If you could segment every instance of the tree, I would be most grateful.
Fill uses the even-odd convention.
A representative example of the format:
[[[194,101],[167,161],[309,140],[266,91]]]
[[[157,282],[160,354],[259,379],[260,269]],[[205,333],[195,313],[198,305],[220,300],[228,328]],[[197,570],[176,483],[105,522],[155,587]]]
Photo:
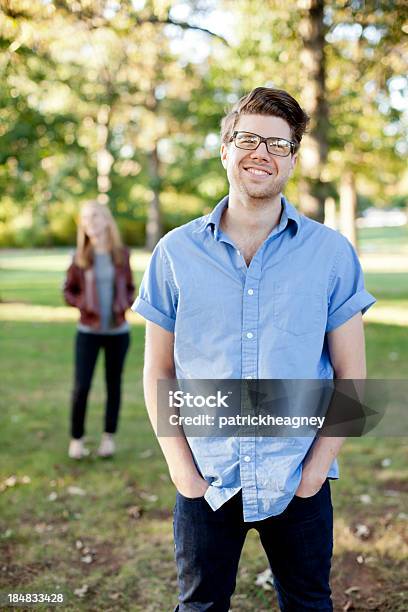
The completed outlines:
[[[401,119],[401,112],[392,103],[392,86],[405,75],[402,46],[404,15],[402,2],[382,0],[370,3],[359,0],[331,3],[320,0],[299,0],[285,5],[271,0],[268,4],[254,0],[225,1],[222,6],[235,13],[234,39],[223,55],[226,80],[231,75],[232,90],[238,97],[253,87],[263,85],[284,88],[301,101],[302,105],[312,116],[310,131],[305,137],[300,151],[301,169],[297,198],[301,210],[321,221],[326,198],[342,196],[343,208],[351,212],[357,199],[355,192],[344,207],[344,195],[353,193],[353,185],[370,191],[371,197],[381,197],[394,182],[393,174],[401,171],[403,160],[403,144],[407,131]],[[354,219],[348,218],[347,227],[354,226]],[[352,230],[348,235],[354,239]]]
[[[74,143],[80,143],[86,155],[85,168],[79,163],[81,173],[89,168],[89,176],[96,182],[86,195],[95,197],[102,202],[109,203],[116,215],[131,219],[147,216],[146,232],[148,248],[153,248],[162,233],[160,197],[166,184],[164,169],[167,163],[161,147],[179,135],[185,136],[192,124],[186,118],[186,108],[193,89],[199,85],[193,64],[186,61],[171,50],[175,30],[184,32],[190,29],[212,34],[204,27],[173,19],[171,14],[172,2],[146,2],[143,8],[137,10],[130,1],[115,5],[108,2],[89,3],[84,1],[59,0],[45,8],[41,2],[36,2],[28,12],[22,3],[8,1],[6,9],[9,21],[16,26],[12,46],[19,47],[22,27],[31,34],[28,45],[40,44],[55,67],[52,78],[43,65],[44,72],[43,79],[37,82],[27,73],[25,82],[28,88],[35,86],[37,91],[50,89],[50,81],[63,92],[54,112],[64,120],[69,112],[74,118]],[[37,109],[45,102],[39,94],[37,101],[31,101],[31,105]],[[55,169],[53,159],[47,159],[48,174]],[[77,196],[85,195],[83,189]]]
[[[341,201],[342,209],[352,211],[358,192],[383,204],[395,194],[395,175],[401,172],[407,128],[399,98],[407,86],[402,49],[403,7],[401,0],[350,1],[296,0],[285,4],[271,0],[203,0],[198,1],[147,0],[143,3],[76,0],[32,1],[0,0],[0,28],[3,117],[0,133],[1,154],[0,185],[3,189],[3,229],[26,215],[25,228],[37,226],[38,240],[52,239],[62,209],[71,228],[78,203],[90,196],[108,202],[128,237],[153,247],[163,231],[207,210],[226,192],[227,183],[219,161],[219,123],[225,109],[250,89],[261,84],[289,90],[312,115],[312,122],[301,148],[301,165],[286,191],[306,213],[322,220],[323,202],[329,197]],[[222,24],[221,35],[212,33],[210,23]],[[350,206],[343,206],[346,193]],[[349,213],[348,227],[354,223]]]
[[[323,174],[327,159],[329,145],[328,140],[328,134],[329,116],[326,81],[326,63],[325,36],[327,28],[324,22],[324,0],[298,0],[298,7],[301,12],[301,18],[299,24],[299,31],[303,45],[300,56],[302,71],[305,77],[303,87],[302,97],[305,109],[311,118],[310,128],[304,138],[303,153],[301,157],[303,172],[301,184],[302,194],[302,210],[309,216],[321,222],[324,220],[324,206],[328,194],[323,178]]]

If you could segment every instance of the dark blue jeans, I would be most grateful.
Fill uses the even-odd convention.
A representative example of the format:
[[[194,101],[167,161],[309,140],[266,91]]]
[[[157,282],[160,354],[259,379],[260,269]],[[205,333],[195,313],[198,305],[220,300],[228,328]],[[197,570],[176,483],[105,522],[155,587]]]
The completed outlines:
[[[113,434],[117,431],[121,399],[121,382],[125,359],[130,343],[130,332],[115,334],[94,334],[77,331],[75,339],[75,374],[74,387],[72,395],[71,416],[71,434],[73,438],[81,438],[85,431],[85,421],[88,396],[99,351],[104,348],[105,356],[105,377],[107,392],[104,425],[104,432]]]
[[[310,498],[294,497],[283,513],[261,521],[244,523],[243,518],[241,493],[237,494],[216,511],[212,510],[204,498],[189,499],[177,493],[174,515],[174,534],[179,586],[179,604],[174,611],[187,612],[209,611],[216,612],[228,612],[231,596],[234,592],[239,559],[248,529],[255,528],[258,532],[272,570],[280,608],[283,612],[300,612],[312,610],[332,611],[331,594],[329,580],[333,543],[333,514],[329,480],[326,480],[319,492]]]

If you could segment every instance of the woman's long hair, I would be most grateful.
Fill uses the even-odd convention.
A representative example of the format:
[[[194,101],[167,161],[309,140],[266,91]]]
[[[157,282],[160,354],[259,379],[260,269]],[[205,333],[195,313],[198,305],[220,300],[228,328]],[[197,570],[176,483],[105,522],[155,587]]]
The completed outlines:
[[[75,258],[76,264],[82,268],[86,268],[91,266],[93,262],[93,248],[89,237],[85,231],[82,222],[82,214],[85,208],[92,207],[98,207],[98,211],[104,215],[108,223],[108,231],[109,239],[108,248],[116,265],[122,265],[124,260],[123,253],[123,245],[117,225],[107,205],[101,204],[95,200],[90,200],[83,205],[81,209],[78,225],[77,236],[77,248]]]

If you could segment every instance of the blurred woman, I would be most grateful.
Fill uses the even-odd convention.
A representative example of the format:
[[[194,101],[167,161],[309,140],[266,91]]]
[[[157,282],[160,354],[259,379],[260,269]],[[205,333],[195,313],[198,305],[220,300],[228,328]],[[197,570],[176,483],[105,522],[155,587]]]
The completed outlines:
[[[121,398],[121,380],[125,359],[130,343],[129,325],[125,319],[125,312],[133,302],[135,289],[133,282],[128,250],[123,246],[117,226],[107,206],[91,201],[83,206],[80,215],[77,239],[77,248],[70,266],[67,271],[64,287],[64,296],[67,303],[79,309],[80,315],[75,341],[75,375],[71,409],[71,440],[68,453],[71,458],[78,459],[89,453],[84,446],[85,420],[88,396],[99,351],[103,347],[105,355],[105,378],[107,391],[104,424],[104,431],[98,451],[98,455],[104,457],[112,456],[115,451],[114,435],[117,429]]]

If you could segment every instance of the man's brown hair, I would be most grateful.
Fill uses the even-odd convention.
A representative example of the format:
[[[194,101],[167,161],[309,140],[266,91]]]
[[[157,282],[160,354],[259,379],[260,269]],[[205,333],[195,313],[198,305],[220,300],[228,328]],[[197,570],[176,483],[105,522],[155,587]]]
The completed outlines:
[[[222,142],[226,144],[230,142],[238,120],[240,115],[246,115],[253,114],[279,117],[285,120],[290,126],[292,140],[295,144],[295,152],[298,150],[302,137],[305,132],[310,119],[293,97],[284,90],[262,87],[257,87],[243,97],[235,104],[227,115],[221,120],[221,134]]]

